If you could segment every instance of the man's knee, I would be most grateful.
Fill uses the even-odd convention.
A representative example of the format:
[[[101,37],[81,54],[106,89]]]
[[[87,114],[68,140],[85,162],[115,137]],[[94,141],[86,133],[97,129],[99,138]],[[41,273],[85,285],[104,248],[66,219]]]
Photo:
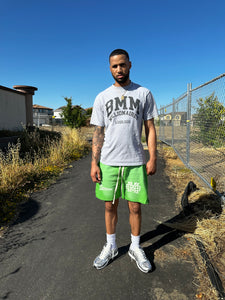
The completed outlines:
[[[131,214],[137,214],[137,215],[141,214],[141,204],[136,202],[129,202],[129,210]]]
[[[111,201],[106,201],[105,204],[105,211],[109,213],[115,213],[117,210],[117,203],[113,204],[112,203]]]

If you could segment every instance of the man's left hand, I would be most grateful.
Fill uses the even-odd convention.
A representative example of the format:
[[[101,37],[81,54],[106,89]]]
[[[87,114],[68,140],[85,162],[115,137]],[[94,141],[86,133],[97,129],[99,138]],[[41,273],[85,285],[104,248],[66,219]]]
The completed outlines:
[[[154,175],[156,172],[156,160],[153,161],[149,160],[146,165],[146,169],[147,175]]]

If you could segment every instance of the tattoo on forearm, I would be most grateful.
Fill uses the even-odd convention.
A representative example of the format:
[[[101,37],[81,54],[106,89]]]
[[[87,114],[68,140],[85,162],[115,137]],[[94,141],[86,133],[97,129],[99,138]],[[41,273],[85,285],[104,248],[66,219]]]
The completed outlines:
[[[104,127],[96,126],[94,130],[92,142],[92,161],[96,161],[97,163],[99,162],[101,150],[103,145],[104,137]]]

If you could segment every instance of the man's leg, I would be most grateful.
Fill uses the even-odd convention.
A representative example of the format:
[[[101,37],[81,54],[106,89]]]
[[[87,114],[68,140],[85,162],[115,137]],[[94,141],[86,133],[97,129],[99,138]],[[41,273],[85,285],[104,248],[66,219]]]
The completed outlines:
[[[101,269],[105,267],[109,262],[112,259],[118,255],[118,250],[116,244],[116,227],[118,218],[117,213],[117,209],[119,201],[119,199],[116,199],[114,204],[112,204],[112,201],[105,201],[105,216],[106,234],[107,242],[104,246],[100,254],[96,258],[93,265],[98,269]]]
[[[111,201],[105,201],[105,217],[106,233],[109,234],[115,234],[116,232],[116,227],[118,219],[117,213],[117,209],[119,201],[119,199],[116,199],[114,204],[113,205]]]
[[[129,218],[131,229],[131,234],[134,236],[138,236],[140,235],[141,227],[141,204],[137,202],[134,202],[128,201],[129,213]]]
[[[130,248],[128,253],[131,258],[135,261],[138,267],[142,272],[147,273],[152,269],[152,267],[149,261],[146,256],[144,251],[140,246],[140,242],[141,222],[141,205],[140,203],[128,201],[129,212],[130,214],[129,218],[131,229],[131,243]]]

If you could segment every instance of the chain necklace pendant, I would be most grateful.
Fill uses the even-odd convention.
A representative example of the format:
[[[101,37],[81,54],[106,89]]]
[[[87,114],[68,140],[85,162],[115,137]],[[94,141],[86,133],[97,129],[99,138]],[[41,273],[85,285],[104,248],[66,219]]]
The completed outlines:
[[[121,100],[124,100],[124,95],[122,95],[121,98]]]

